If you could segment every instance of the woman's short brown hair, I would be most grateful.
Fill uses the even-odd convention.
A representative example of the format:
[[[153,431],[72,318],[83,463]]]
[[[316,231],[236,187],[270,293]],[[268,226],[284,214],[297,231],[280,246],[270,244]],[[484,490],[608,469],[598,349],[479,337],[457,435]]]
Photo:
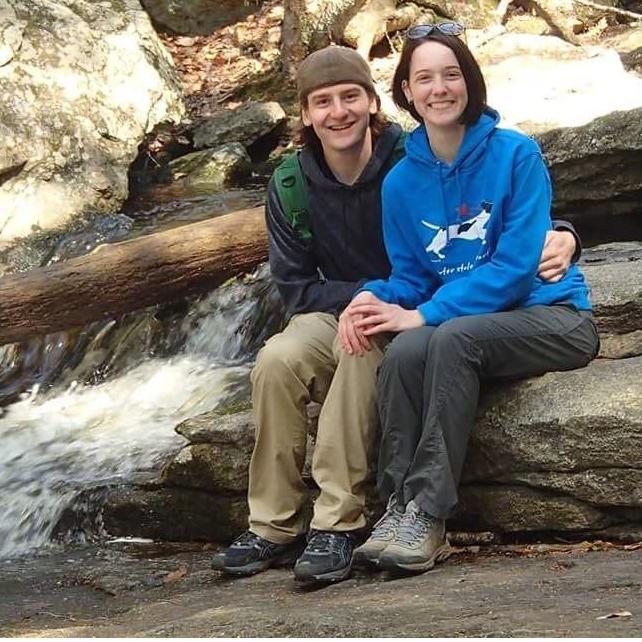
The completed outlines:
[[[401,55],[393,77],[392,86],[392,94],[394,102],[402,109],[411,114],[419,123],[424,122],[413,104],[409,102],[402,88],[403,81],[409,81],[409,77],[412,55],[417,48],[428,41],[434,41],[444,45],[452,50],[460,66],[466,85],[468,97],[468,102],[459,122],[469,125],[477,121],[486,107],[487,94],[485,82],[479,65],[467,45],[458,37],[444,34],[436,29],[426,36],[421,38],[406,38],[403,47]]]
[[[293,141],[296,145],[310,148],[315,153],[323,153],[322,147],[321,143],[312,126],[305,126],[300,117],[295,126]],[[373,142],[391,122],[380,110],[380,98],[364,87],[369,98],[375,98],[377,102],[377,109],[376,113],[370,116],[370,121],[369,125],[372,133]],[[300,104],[301,111],[307,108],[307,96]]]

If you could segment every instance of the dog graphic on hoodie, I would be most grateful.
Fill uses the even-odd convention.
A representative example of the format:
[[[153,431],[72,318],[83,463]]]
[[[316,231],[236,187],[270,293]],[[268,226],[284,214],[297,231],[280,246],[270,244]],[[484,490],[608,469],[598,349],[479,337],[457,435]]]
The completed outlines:
[[[446,246],[448,242],[455,239],[470,240],[481,240],[483,246],[486,242],[486,227],[491,215],[492,204],[483,201],[481,212],[469,220],[444,227],[437,226],[422,220],[422,224],[429,228],[437,231],[430,243],[425,249],[427,253],[433,253],[438,259],[443,260],[446,256],[441,252]]]

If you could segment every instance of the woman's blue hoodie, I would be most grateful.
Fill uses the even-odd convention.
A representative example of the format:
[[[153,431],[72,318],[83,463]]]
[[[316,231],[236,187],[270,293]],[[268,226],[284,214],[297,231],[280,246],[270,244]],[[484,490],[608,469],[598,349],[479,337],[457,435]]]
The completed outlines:
[[[476,123],[467,127],[462,144],[452,165],[445,164],[432,154],[424,125],[417,128],[406,141],[406,155],[384,179],[382,192],[384,239],[392,267],[390,279],[367,282],[363,287],[384,301],[420,311],[427,325],[435,326],[455,317],[496,312],[542,304],[569,304],[580,310],[591,310],[588,288],[578,266],[572,265],[563,278],[555,283],[543,281],[537,273],[546,234],[552,227],[550,215],[551,201],[550,179],[539,148],[535,142],[519,132],[498,127],[499,114],[488,108]]]

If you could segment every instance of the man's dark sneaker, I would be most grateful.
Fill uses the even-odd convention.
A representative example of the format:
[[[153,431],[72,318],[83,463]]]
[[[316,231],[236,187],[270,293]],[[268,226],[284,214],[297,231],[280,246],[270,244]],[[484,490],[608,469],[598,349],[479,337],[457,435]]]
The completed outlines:
[[[352,566],[352,555],[355,544],[355,539],[353,534],[349,532],[329,531],[312,531],[307,545],[303,553],[297,561],[294,567],[294,574],[296,579],[303,582],[336,582],[346,579],[350,575]]]
[[[257,535],[248,530],[241,535],[222,553],[214,557],[212,561],[212,568],[219,570],[230,575],[243,576],[253,575],[270,567],[288,566],[294,563],[305,546],[305,537],[302,535],[292,542],[287,544],[276,544]]]

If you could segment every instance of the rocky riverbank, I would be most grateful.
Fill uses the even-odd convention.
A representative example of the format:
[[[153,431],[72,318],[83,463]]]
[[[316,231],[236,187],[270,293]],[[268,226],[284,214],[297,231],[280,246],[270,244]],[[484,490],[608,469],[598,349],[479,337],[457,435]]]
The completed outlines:
[[[311,590],[298,585],[287,570],[271,570],[250,578],[230,580],[209,569],[211,547],[120,542],[99,548],[89,547],[0,566],[0,636],[25,637],[292,637],[636,637],[642,635],[642,589],[639,576],[640,548],[598,544],[504,547],[458,549],[448,561],[426,575],[399,579],[359,572],[347,582]]]

